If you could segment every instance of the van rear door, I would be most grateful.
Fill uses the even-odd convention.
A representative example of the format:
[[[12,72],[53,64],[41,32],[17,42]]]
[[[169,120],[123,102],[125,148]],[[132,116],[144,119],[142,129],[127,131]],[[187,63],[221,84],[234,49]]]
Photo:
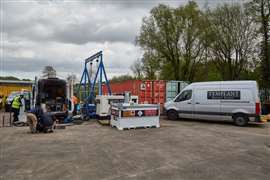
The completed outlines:
[[[219,88],[214,89],[202,88],[196,88],[194,94],[194,113],[193,111],[194,118],[199,119],[215,120],[219,120],[220,118],[220,114],[221,108],[220,103],[220,99],[212,98],[215,95],[213,94],[219,91]]]

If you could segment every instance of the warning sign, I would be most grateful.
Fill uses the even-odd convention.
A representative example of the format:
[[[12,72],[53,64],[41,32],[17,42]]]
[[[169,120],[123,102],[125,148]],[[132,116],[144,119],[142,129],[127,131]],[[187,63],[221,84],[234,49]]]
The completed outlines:
[[[141,91],[142,90],[146,90],[146,86],[145,83],[142,83],[140,86]]]
[[[152,109],[154,110],[143,110],[127,111],[122,111],[122,117],[132,117],[136,116],[136,117],[151,116],[158,116],[158,110],[156,109]]]

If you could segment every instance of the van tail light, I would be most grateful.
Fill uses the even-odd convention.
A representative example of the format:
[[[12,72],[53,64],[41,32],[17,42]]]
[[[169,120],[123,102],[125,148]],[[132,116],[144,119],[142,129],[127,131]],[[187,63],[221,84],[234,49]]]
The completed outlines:
[[[261,113],[261,107],[259,102],[256,102],[256,115],[260,115]]]

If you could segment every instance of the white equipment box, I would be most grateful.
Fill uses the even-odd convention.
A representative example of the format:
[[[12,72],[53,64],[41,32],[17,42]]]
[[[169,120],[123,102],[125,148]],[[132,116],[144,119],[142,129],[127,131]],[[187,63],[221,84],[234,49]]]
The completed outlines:
[[[158,104],[137,104],[131,105],[133,104],[127,104],[123,103],[125,104],[113,104],[111,108],[111,119],[110,123],[112,127],[116,127],[119,130],[124,130],[122,129],[127,128],[150,127],[154,127],[158,128],[160,127],[159,118],[160,112],[160,108]]]
[[[124,96],[122,95],[97,95],[96,98],[96,114],[97,114],[99,118],[107,117],[111,115],[110,112],[110,108],[111,104],[118,103],[123,103],[124,101]],[[134,103],[138,103],[138,96],[131,96],[131,101]]]

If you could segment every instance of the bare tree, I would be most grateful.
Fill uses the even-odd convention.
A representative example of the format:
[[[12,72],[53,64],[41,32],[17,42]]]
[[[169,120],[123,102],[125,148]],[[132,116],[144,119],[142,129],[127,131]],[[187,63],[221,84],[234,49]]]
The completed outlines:
[[[56,70],[51,66],[45,66],[42,72],[43,76],[42,74],[43,78],[55,78],[56,76]]]
[[[135,76],[136,79],[142,79],[143,77],[143,66],[141,61],[139,60],[141,59],[137,59],[131,66],[132,67],[130,67]]]

